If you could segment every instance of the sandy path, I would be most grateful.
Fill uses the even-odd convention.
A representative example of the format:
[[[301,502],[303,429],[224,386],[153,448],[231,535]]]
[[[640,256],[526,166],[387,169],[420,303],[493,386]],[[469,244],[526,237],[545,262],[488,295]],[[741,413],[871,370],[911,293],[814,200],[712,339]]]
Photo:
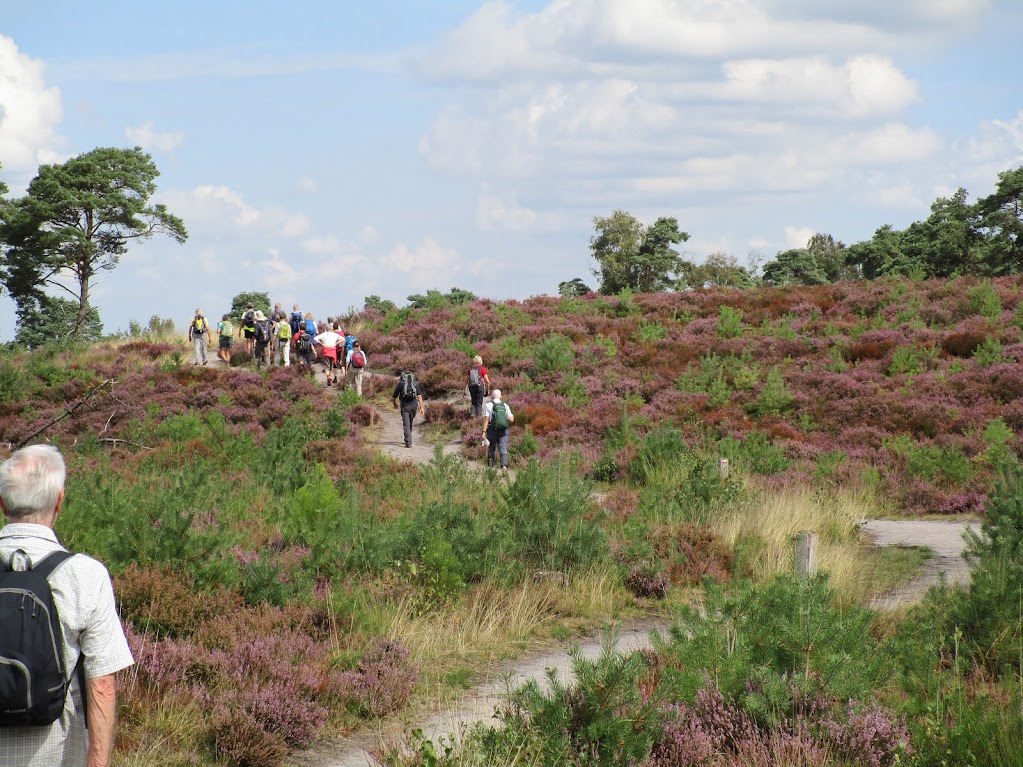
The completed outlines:
[[[968,565],[962,556],[965,546],[964,536],[967,528],[979,533],[980,524],[975,522],[912,520],[869,520],[860,528],[879,546],[928,547],[934,555],[924,563],[921,573],[914,579],[876,598],[871,605],[877,610],[889,610],[920,602],[929,587],[939,582],[943,573],[949,583],[964,585],[969,582],[970,573]]]

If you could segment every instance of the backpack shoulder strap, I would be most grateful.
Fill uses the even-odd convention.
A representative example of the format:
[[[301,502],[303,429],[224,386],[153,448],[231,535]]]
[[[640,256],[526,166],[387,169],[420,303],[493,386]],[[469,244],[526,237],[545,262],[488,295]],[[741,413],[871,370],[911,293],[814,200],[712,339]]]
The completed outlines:
[[[59,550],[51,553],[34,565],[31,569],[45,578],[49,578],[52,573],[69,559],[75,555],[65,550]]]

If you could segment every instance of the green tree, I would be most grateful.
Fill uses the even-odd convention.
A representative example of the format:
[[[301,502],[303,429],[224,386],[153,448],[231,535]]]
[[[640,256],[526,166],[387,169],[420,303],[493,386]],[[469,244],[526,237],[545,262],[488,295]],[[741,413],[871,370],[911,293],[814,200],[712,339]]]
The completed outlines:
[[[911,227],[907,232],[910,251],[917,247],[924,263],[927,276],[946,277],[984,273],[977,248],[981,236],[977,228],[977,216],[973,207],[967,203],[967,191],[960,187],[950,198],[938,198],[931,206],[931,213],[926,221]]]
[[[261,292],[249,291],[237,294],[232,300],[230,314],[233,318],[239,318],[243,315],[247,308],[248,304],[252,304],[254,309],[263,311],[268,317],[271,311],[271,302],[268,292]]]
[[[986,273],[992,276],[1023,272],[1023,166],[1014,170],[1001,173],[994,193],[978,201],[975,207],[978,217],[977,224],[984,234],[982,247]]]
[[[102,324],[98,311],[93,307],[89,308],[84,328],[77,333],[79,303],[72,299],[44,295],[38,298],[24,299],[17,304],[17,323],[15,337],[16,342],[31,349],[57,344],[63,345],[72,339],[82,342],[89,343],[99,340],[102,335]]]
[[[807,285],[816,285],[829,283],[828,276],[809,249],[801,248],[779,252],[774,260],[765,265],[762,279],[769,284],[779,286],[798,284]]]
[[[577,277],[567,281],[560,282],[558,286],[558,294],[564,297],[578,297],[592,292],[590,288],[586,285],[582,279]]]
[[[397,308],[395,303],[389,300],[383,299],[377,295],[373,294],[364,298],[364,308],[380,311],[385,314]]]
[[[627,289],[639,292],[655,292],[673,286],[684,265],[680,255],[671,246],[689,239],[689,233],[680,231],[677,219],[663,216],[646,229],[635,217],[623,210],[615,210],[609,217],[595,216],[593,222],[597,233],[590,239],[590,250],[599,267],[592,273],[601,280],[600,293],[615,294]]]
[[[846,248],[845,244],[834,239],[832,235],[827,233],[815,233],[809,240],[806,248],[829,282],[836,282],[842,279],[856,276],[856,271],[847,267],[846,260]]]
[[[687,263],[684,268],[679,287],[724,287],[745,288],[752,287],[754,283],[753,277],[745,267],[739,265],[734,255],[723,252],[716,252],[707,256],[705,263],[697,265]]]
[[[471,302],[477,298],[472,292],[454,287],[446,294],[442,294],[438,289],[429,289],[426,294],[414,294],[407,297],[410,307],[418,309],[434,309]]]
[[[146,239],[164,233],[182,244],[188,237],[183,223],[161,204],[149,205],[159,173],[150,156],[137,147],[133,149],[98,148],[61,164],[43,165],[30,184],[26,196],[13,202],[14,210],[6,215],[0,237],[6,244],[3,279],[16,303],[28,302],[24,312],[31,313],[31,306],[44,307],[44,290],[50,287],[68,292],[78,303],[73,337],[84,337],[90,316],[90,288],[97,272],[115,268],[129,241]],[[66,286],[68,280],[76,287]]]

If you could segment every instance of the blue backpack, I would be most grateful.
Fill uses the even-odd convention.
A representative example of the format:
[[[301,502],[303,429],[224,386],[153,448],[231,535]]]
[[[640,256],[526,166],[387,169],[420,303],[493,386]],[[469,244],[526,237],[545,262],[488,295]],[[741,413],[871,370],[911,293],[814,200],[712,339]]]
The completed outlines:
[[[314,336],[317,334],[317,329],[315,321],[316,320],[308,319],[304,321],[305,323],[306,332]]]

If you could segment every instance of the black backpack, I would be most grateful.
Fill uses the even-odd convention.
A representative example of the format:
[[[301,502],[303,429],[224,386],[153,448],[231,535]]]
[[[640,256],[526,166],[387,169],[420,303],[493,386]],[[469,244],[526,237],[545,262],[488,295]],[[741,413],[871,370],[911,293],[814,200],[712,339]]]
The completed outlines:
[[[399,395],[401,399],[408,399],[417,397],[415,376],[411,371],[406,371],[401,373],[399,388]]]
[[[271,336],[270,322],[267,320],[255,321],[255,337],[258,342],[263,343],[269,343]]]
[[[0,562],[0,727],[41,726],[52,724],[63,712],[70,680],[63,655],[63,635],[48,579],[52,572],[74,555],[66,551],[55,551],[26,571],[14,571],[9,563]]]

